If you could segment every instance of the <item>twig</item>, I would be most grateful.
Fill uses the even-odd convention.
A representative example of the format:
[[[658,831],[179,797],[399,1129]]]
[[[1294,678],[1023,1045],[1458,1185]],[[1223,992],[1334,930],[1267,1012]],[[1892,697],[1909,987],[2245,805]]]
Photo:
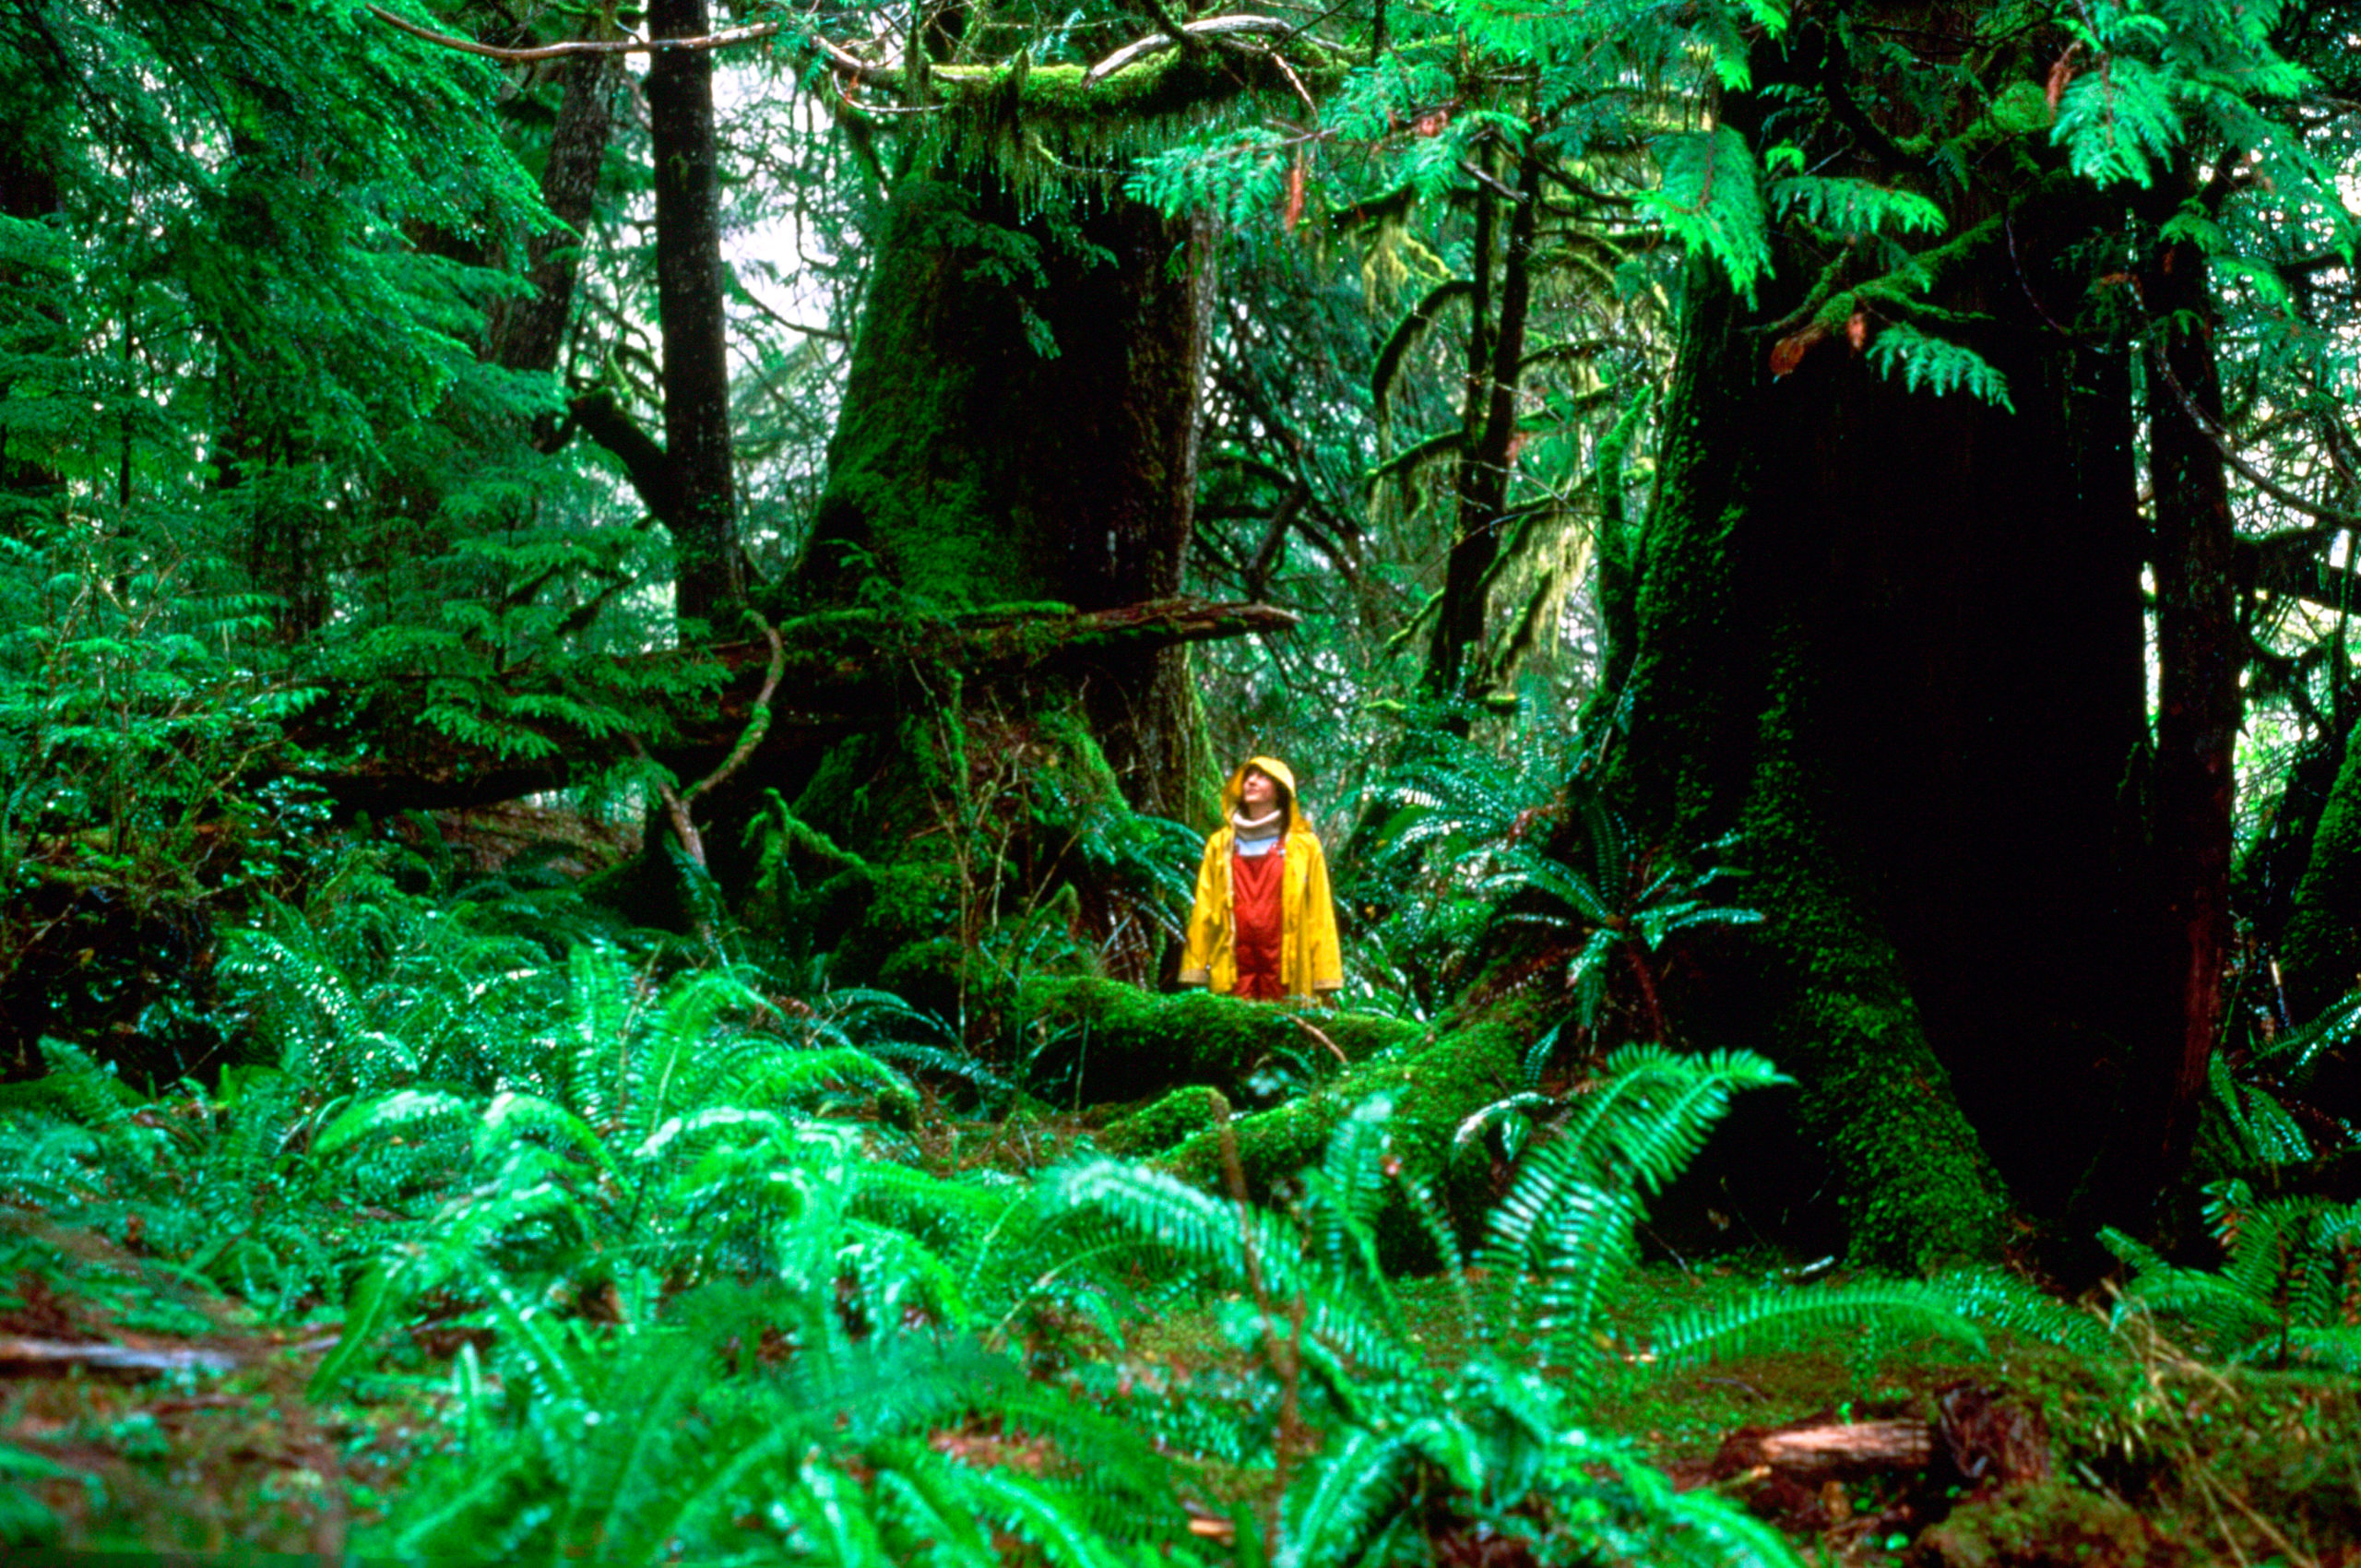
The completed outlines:
[[[739,742],[724,761],[689,790],[687,799],[695,800],[734,774],[759,745],[771,723],[771,703],[783,676],[785,659],[783,643],[777,629],[765,620],[758,622],[771,650],[763,683],[753,703],[753,710]]]
[[[306,1353],[328,1348],[338,1342],[336,1335],[290,1345],[273,1346],[265,1350],[199,1348],[149,1348],[101,1342],[51,1341],[0,1335],[0,1365],[48,1365],[161,1373],[184,1371],[224,1372],[281,1352]]]
[[[2361,515],[2309,503],[2266,478],[2239,457],[2234,449],[2226,432],[2198,406],[2169,364],[2166,354],[2160,346],[2151,360],[2198,432],[2218,450],[2225,463],[2269,496],[2298,513],[2344,528],[2361,527]]]
[[[1293,1021],[1332,1053],[1342,1065],[1350,1066],[1350,1060],[1328,1035],[1301,1016],[1293,1016]]]
[[[678,791],[669,783],[658,779],[656,786],[683,852],[701,872],[707,868],[707,860],[689,805],[734,774],[756,750],[770,726],[772,717],[770,705],[783,676],[785,658],[783,643],[776,627],[766,621],[759,622],[771,650],[763,684],[753,700],[751,714],[736,745],[718,766],[685,791]],[[644,761],[652,760],[637,734],[626,732],[625,738],[634,753]]]

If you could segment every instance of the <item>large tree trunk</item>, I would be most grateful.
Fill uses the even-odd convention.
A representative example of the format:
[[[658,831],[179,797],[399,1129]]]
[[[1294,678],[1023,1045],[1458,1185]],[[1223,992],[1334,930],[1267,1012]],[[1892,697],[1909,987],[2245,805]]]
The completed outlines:
[[[1197,406],[1209,303],[1206,257],[1196,231],[1136,205],[1073,206],[1048,221],[960,183],[909,177],[886,211],[823,499],[789,594],[799,611],[882,602],[914,627],[962,611],[1055,601],[1088,612],[1167,598],[1177,588],[1194,505]],[[1133,980],[1154,979],[1154,921],[1113,868],[1109,828],[1125,806],[1174,817],[1204,816],[1215,778],[1184,651],[1110,642],[1095,651],[1072,646],[1062,665],[986,678],[906,656],[902,686],[810,768],[764,779],[795,812],[879,869],[848,877],[854,913],[831,896],[811,919],[843,978],[859,971],[962,1017],[979,1039],[991,1031],[976,987],[1005,979],[975,954],[994,921],[1059,917],[1063,940],[1094,944],[1107,972]]]
[[[830,446],[830,476],[798,580],[820,602],[853,600],[868,584],[885,584],[920,612],[1050,600],[1089,612],[1167,597],[1177,591],[1193,510],[1199,393],[1210,298],[1209,258],[1196,232],[1130,203],[1076,214],[1079,243],[959,184],[912,178],[893,197],[838,426]],[[1183,650],[1113,651],[1075,690],[1098,745],[1134,807],[1184,816],[1211,767]]]
[[[1801,1081],[1804,1129],[1826,1154],[1858,1254],[1898,1265],[1997,1247],[2009,1193],[2045,1214],[2097,1199],[2102,1144],[2149,1024],[2138,999],[2157,970],[2121,814],[2125,779],[2143,743],[2140,545],[2121,352],[2075,344],[2040,302],[2082,299],[2065,252],[2098,218],[2094,205],[2063,191],[2027,190],[1949,260],[1935,302],[1975,324],[1950,328],[2005,374],[2015,411],[1881,378],[1860,351],[1885,325],[1870,313],[1773,360],[1771,333],[1828,257],[1794,244],[1759,309],[1744,305],[1717,270],[1693,263],[1677,380],[1664,414],[1658,487],[1639,543],[1629,726],[1611,782],[1646,842],[1676,854],[1736,827],[1755,876],[1744,896],[1767,915],[1747,982],[1726,974],[1704,1011],[1733,1044],[1761,1045]],[[1985,212],[1954,213],[1952,233],[1975,235]],[[1750,130],[1749,103],[1726,104],[1725,123]]]
[[[1491,273],[1496,203],[1488,184],[1477,184],[1474,196],[1477,209],[1468,370],[1464,408],[1466,446],[1457,467],[1455,526],[1423,679],[1428,695],[1448,701],[1481,695],[1494,673],[1489,654],[1489,584],[1501,553],[1517,422],[1516,409],[1532,296],[1534,254],[1541,201],[1542,151],[1530,144],[1520,157],[1495,314]],[[1466,721],[1455,717],[1447,722],[1464,734]]]

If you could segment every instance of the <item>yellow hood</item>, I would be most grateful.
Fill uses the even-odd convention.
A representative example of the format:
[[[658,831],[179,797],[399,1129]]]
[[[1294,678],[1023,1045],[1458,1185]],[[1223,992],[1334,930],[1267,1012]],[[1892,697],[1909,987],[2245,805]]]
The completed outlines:
[[[1221,800],[1223,824],[1227,825],[1234,818],[1240,807],[1244,777],[1248,769],[1260,769],[1285,787],[1289,809],[1288,832],[1311,831],[1311,824],[1301,806],[1294,776],[1287,765],[1268,756],[1252,756],[1235,770],[1224,786]]]

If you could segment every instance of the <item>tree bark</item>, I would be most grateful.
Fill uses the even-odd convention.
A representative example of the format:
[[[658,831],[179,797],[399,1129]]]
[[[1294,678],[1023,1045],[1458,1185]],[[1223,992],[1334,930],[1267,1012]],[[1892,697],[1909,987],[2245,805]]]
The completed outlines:
[[[1940,398],[1876,372],[1864,354],[1886,322],[1873,303],[1774,370],[1770,354],[1829,256],[1803,234],[1780,241],[1775,279],[1750,307],[1713,266],[1692,262],[1676,379],[1663,415],[1657,488],[1638,547],[1629,727],[1612,755],[1610,787],[1645,843],[1668,857],[1739,828],[1747,899],[1768,917],[1752,954],[1697,999],[1706,1032],[1764,1048],[1800,1080],[1804,1133],[1827,1158],[1857,1253],[1898,1266],[1997,1247],[2011,1194],[2042,1215],[2086,1203],[2145,1029],[2140,996],[2159,979],[2122,786],[2144,740],[2139,547],[2120,351],[2060,327],[2048,303],[2082,298],[2070,248],[2103,219],[2101,203],[2059,185],[2026,188],[1952,215],[1954,244],[1931,303],[1957,314],[1944,328],[2005,374],[2013,412],[1955,391]],[[1857,149],[1837,170],[1885,181],[1902,177]],[[1751,101],[1726,103],[1722,123],[1753,133]]]
[[[564,89],[543,169],[540,194],[558,226],[531,236],[527,243],[527,279],[533,291],[525,299],[502,302],[493,311],[486,338],[493,362],[512,370],[547,372],[555,369],[572,308],[582,238],[595,210],[599,176],[611,133],[614,96],[621,89],[623,75],[619,55],[579,56],[566,65]]]
[[[654,149],[659,325],[662,332],[665,445],[670,477],[670,506],[656,508],[674,540],[676,611],[681,620],[728,632],[726,624],[745,604],[745,581],[738,542],[718,189],[718,157],[712,89],[714,61],[704,50],[658,49],[648,70],[647,89]],[[647,18],[652,38],[696,37],[711,29],[706,0],[651,0]]]
[[[909,179],[893,196],[822,496],[797,583],[815,602],[848,602],[883,585],[915,610],[938,612],[1048,600],[1095,612],[1174,594],[1192,520],[1197,448],[1196,410],[1210,303],[1210,263],[1198,231],[1128,203],[1077,216],[1078,243],[1023,219],[1005,196],[982,195],[944,180]],[[1076,692],[1106,761],[1136,808],[1186,816],[1211,769],[1184,655],[1119,649],[1077,677]]]
[[[2236,533],[2223,455],[2208,433],[2222,428],[2222,391],[2207,327],[2211,314],[2206,257],[2198,244],[2183,242],[2162,247],[2143,279],[2147,304],[2163,335],[2148,350],[2148,398],[2155,509],[2153,568],[2155,586],[2159,682],[2153,804],[2158,865],[2171,881],[2161,892],[2177,940],[2178,1048],[2163,1066],[2172,1087],[2160,1131],[2159,1171],[2175,1169],[2192,1145],[2223,1012],[2223,981],[2233,935],[2228,897],[2233,838],[2234,750],[2241,718],[2240,681],[2246,637],[2237,617],[2235,567]],[[2176,194],[2194,195],[2194,170],[2183,167]]]
[[[1531,301],[1532,256],[1538,224],[1542,152],[1530,144],[1519,160],[1517,185],[1502,261],[1497,319],[1489,318],[1493,193],[1481,184],[1476,190],[1478,216],[1467,398],[1468,446],[1458,466],[1456,519],[1424,681],[1429,695],[1449,699],[1475,696],[1489,683],[1489,583],[1500,556],[1516,430],[1516,407]]]

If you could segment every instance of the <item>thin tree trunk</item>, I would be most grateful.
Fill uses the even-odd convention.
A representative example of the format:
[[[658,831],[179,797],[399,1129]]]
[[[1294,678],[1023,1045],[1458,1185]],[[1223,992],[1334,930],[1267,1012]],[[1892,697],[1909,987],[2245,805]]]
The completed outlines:
[[[1498,561],[1516,425],[1516,405],[1531,296],[1531,259],[1538,220],[1541,155],[1530,146],[1522,157],[1502,265],[1497,318],[1491,316],[1490,257],[1495,198],[1487,186],[1477,185],[1477,274],[1471,304],[1470,374],[1465,405],[1468,445],[1459,461],[1454,534],[1429,656],[1426,683],[1430,694],[1447,698],[1472,695],[1486,683],[1489,581]]]
[[[565,85],[540,181],[540,196],[559,225],[529,238],[527,247],[527,277],[534,291],[528,297],[496,306],[488,334],[492,361],[511,370],[548,372],[556,366],[574,298],[582,238],[595,209],[599,176],[611,133],[614,98],[623,80],[620,55],[590,55],[577,57],[567,66]]]
[[[2233,559],[2236,537],[2223,457],[2207,432],[2221,428],[2221,391],[2212,344],[2203,330],[2174,327],[2149,353],[2149,398],[2156,514],[2153,564],[2156,590],[2159,683],[2154,801],[2158,861],[2171,884],[2162,891],[2177,933],[2179,1015],[2170,1100],[2162,1131],[2164,1170],[2173,1169],[2190,1147],[2221,1020],[2224,976],[2233,932],[2228,904],[2233,835],[2234,750],[2241,708],[2239,680],[2245,642],[2236,616]],[[2208,312],[2207,264],[2201,248],[2186,242],[2165,247],[2145,281],[2149,309],[2161,323],[2204,319]]]
[[[718,190],[718,156],[712,92],[713,60],[706,50],[658,50],[647,78],[655,164],[658,310],[663,343],[664,420],[672,505],[658,512],[673,534],[676,560],[676,611],[681,619],[728,632],[722,623],[745,603],[745,585],[738,544]],[[711,30],[706,0],[653,0],[647,13],[652,38],[696,37]]]

